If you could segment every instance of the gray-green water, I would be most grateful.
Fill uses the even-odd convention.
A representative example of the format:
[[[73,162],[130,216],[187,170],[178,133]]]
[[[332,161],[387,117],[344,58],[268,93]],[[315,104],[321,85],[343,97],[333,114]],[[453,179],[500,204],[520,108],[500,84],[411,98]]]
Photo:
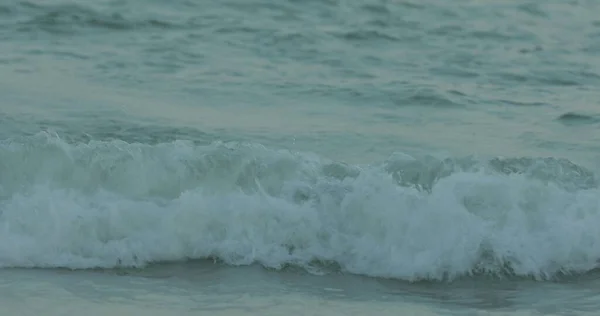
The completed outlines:
[[[140,0],[86,1],[5,1],[0,4],[0,268],[0,310],[17,315],[37,314],[64,315],[121,313],[157,315],[218,313],[230,315],[301,314],[459,314],[588,315],[600,308],[596,267],[600,258],[600,162],[600,2],[594,1],[244,1]]]

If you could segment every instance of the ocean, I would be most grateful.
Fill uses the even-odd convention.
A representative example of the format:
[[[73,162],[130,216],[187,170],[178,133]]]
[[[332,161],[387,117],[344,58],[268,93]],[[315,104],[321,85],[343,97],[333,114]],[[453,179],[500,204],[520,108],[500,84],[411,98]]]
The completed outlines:
[[[597,315],[600,303],[600,1],[591,0],[546,1],[322,0],[231,0],[217,1],[181,0],[3,0],[0,7],[0,315],[457,315]]]

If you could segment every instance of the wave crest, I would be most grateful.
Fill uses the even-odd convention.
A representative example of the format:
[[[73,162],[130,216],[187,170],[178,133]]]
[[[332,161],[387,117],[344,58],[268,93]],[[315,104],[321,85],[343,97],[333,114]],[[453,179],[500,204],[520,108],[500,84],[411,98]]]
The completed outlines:
[[[0,266],[90,268],[97,267],[142,266],[152,262],[215,258],[234,265],[258,263],[274,269],[296,264],[313,272],[336,268],[352,273],[409,280],[441,280],[476,274],[531,276],[542,279],[565,273],[583,273],[595,268],[600,257],[599,194],[595,174],[566,160],[529,158],[497,158],[485,161],[473,158],[453,159],[416,158],[398,154],[381,163],[369,165],[350,165],[307,154],[271,149],[256,144],[218,143],[203,146],[181,141],[151,145],[126,143],[121,141],[79,143],[69,144],[47,133],[3,142],[0,148]]]

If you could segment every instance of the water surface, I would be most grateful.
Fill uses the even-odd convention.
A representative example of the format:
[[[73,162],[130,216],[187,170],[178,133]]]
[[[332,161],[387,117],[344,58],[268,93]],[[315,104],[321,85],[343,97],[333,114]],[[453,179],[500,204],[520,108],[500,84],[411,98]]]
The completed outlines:
[[[183,0],[24,1],[10,0],[0,4],[0,265],[3,299],[1,307],[9,314],[145,313],[151,315],[212,313],[257,315],[290,313],[346,315],[371,313],[507,315],[586,315],[597,310],[597,270],[600,253],[599,146],[600,22],[598,1],[529,2],[433,1],[222,1],[217,3]]]

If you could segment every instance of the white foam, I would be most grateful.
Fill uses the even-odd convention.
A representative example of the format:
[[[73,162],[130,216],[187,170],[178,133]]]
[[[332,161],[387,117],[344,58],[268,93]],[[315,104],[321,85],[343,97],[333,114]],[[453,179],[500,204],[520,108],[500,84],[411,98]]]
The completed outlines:
[[[380,166],[337,166],[347,172],[346,177],[323,171],[328,163],[317,158],[248,145],[228,146],[221,144],[198,146],[181,142],[153,146],[120,142],[99,142],[73,146],[52,137],[41,142],[39,135],[29,143],[5,143],[0,150],[2,178],[0,185],[0,267],[60,267],[77,268],[138,266],[153,262],[215,257],[234,265],[259,263],[276,269],[291,263],[315,270],[315,262],[334,262],[346,272],[411,280],[451,278],[476,272],[507,273],[545,278],[560,272],[584,272],[594,268],[600,255],[600,193],[597,188],[566,190],[556,183],[542,181],[520,174],[504,174],[479,171],[453,173],[438,180],[429,192],[398,185],[395,179]]]

